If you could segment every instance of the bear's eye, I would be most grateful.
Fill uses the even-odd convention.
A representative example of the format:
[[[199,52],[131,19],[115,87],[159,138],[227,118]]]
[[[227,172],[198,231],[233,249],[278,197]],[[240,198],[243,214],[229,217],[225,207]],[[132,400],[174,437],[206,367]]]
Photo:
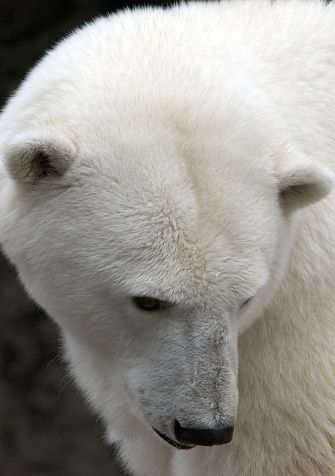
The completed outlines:
[[[166,305],[167,303],[158,299],[150,297],[144,296],[133,297],[133,301],[136,306],[142,310],[147,311],[157,311],[162,309],[167,306]]]
[[[252,299],[254,297],[251,297],[249,298],[243,302],[241,306],[240,305],[240,309],[245,307]]]

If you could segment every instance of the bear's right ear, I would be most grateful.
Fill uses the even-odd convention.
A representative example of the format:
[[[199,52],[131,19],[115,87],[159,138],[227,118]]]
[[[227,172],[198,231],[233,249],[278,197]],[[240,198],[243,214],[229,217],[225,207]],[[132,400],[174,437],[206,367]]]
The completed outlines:
[[[76,154],[76,149],[73,143],[66,137],[57,131],[51,130],[46,131],[36,131],[28,132],[18,136],[8,144],[4,151],[5,165],[11,177],[15,180],[21,182],[36,182],[43,178],[63,175],[69,167],[73,160]]]
[[[335,175],[328,167],[299,152],[288,151],[282,158],[281,163],[277,172],[277,177],[280,195],[280,200],[284,208],[289,211],[310,205],[324,198],[333,190],[335,183]]]

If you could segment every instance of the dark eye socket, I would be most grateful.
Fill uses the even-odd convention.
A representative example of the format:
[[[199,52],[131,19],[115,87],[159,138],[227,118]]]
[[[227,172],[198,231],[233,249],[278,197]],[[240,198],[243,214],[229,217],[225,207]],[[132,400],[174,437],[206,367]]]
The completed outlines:
[[[243,302],[241,306],[240,305],[240,309],[246,306],[253,298],[254,297],[251,297],[249,298]]]
[[[147,311],[155,311],[162,310],[167,304],[165,302],[155,298],[144,296],[133,297],[133,301],[136,306],[142,310]]]

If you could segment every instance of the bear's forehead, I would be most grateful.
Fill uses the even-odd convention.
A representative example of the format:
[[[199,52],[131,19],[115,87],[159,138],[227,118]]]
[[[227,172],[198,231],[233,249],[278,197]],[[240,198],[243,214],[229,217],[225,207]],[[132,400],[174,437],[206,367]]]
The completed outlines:
[[[219,289],[226,292],[230,289],[241,288],[241,281],[249,282],[246,276],[251,270],[250,264],[256,263],[257,257],[246,256],[245,250],[238,249],[232,245],[231,239],[225,230],[224,224],[219,226],[191,208],[185,208],[172,196],[159,197],[159,201],[155,202],[153,195],[148,197],[139,194],[136,199],[125,196],[126,200],[111,213],[107,203],[109,199],[105,194],[104,208],[96,208],[90,213],[90,217],[99,216],[98,222],[94,218],[87,223],[87,235],[91,235],[89,242],[95,248],[95,235],[99,236],[101,240],[97,249],[102,250],[101,261],[98,254],[94,267],[113,269],[115,277],[129,293],[129,285],[134,295],[146,293],[150,295],[165,296],[175,300],[179,297],[194,302],[197,296],[201,297],[215,295]]]

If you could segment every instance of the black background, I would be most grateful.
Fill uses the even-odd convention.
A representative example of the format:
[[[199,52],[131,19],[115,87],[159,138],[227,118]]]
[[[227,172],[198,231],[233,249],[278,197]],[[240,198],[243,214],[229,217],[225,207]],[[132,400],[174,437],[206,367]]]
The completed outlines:
[[[60,358],[59,336],[56,326],[25,294],[16,276],[15,271],[0,253],[0,476],[121,476],[113,450],[102,443],[102,429],[100,423],[88,408],[81,395],[72,382]],[[129,6],[141,5],[141,2],[114,2],[106,0],[0,0],[0,103],[1,107],[22,80],[29,69],[43,56],[44,52],[72,30],[93,18]],[[156,2],[157,5],[167,6],[169,2]]]

